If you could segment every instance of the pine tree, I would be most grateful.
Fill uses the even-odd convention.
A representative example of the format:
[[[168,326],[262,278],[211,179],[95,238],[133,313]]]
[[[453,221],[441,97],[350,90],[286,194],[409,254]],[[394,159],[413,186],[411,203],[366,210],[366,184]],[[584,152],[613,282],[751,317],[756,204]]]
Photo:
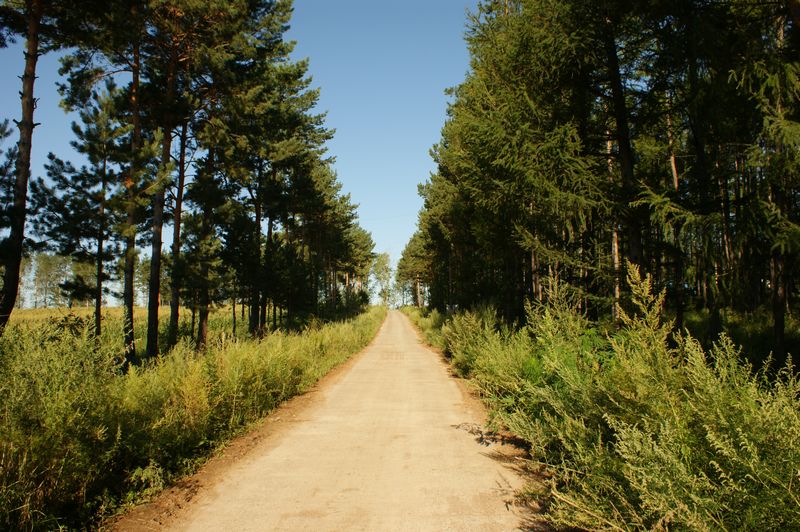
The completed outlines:
[[[6,326],[16,302],[20,277],[20,267],[23,255],[24,233],[27,214],[28,185],[31,173],[31,153],[33,130],[37,125],[34,121],[35,100],[34,91],[37,62],[40,55],[48,50],[71,44],[79,30],[80,18],[75,16],[77,4],[68,0],[6,0],[0,4],[0,46],[5,46],[7,37],[17,35],[25,38],[25,63],[20,94],[21,108],[21,118],[16,122],[20,134],[16,152],[13,202],[9,211],[10,232],[0,246],[0,259],[3,265],[3,287],[0,296],[0,332]]]
[[[774,348],[781,353],[785,318],[796,268],[796,113],[797,3],[613,1],[607,2],[524,0],[513,2],[486,0],[470,20],[467,35],[472,67],[465,81],[454,89],[441,139],[432,152],[439,169],[420,190],[425,203],[419,219],[429,304],[441,310],[493,302],[507,319],[519,319],[525,299],[545,299],[547,278],[553,275],[580,297],[582,309],[597,317],[625,302],[621,291],[622,257],[638,263],[666,293],[678,327],[683,326],[683,312],[693,304],[708,312],[705,341],[714,341],[721,328],[724,307],[750,312],[769,301],[774,321]],[[412,281],[411,242],[398,267],[404,283]]]
[[[115,255],[114,228],[118,221],[114,204],[118,190],[122,143],[127,128],[118,122],[115,99],[117,88],[109,81],[104,92],[96,95],[92,102],[79,112],[83,125],[73,124],[73,131],[77,139],[71,142],[72,147],[87,158],[89,165],[79,169],[51,154],[46,168],[49,182],[38,180],[33,183],[33,194],[39,215],[34,222],[38,233],[45,238],[48,245],[62,255],[72,257],[75,262],[93,264],[93,286],[87,285],[87,279],[76,278],[67,285],[68,291],[79,301],[91,297],[95,305],[95,335],[101,334],[101,312],[104,282],[110,279],[104,267]]]

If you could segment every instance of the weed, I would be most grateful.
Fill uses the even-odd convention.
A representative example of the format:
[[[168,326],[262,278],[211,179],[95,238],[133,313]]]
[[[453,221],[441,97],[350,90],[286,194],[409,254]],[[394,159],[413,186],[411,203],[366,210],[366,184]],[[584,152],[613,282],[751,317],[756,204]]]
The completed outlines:
[[[152,496],[230,436],[265,415],[280,402],[306,389],[332,368],[368,344],[378,330],[386,309],[375,308],[346,322],[319,324],[302,334],[276,332],[258,340],[244,340],[227,334],[222,317],[214,321],[208,351],[198,355],[187,342],[178,345],[170,353],[123,373],[119,357],[121,340],[105,331],[121,331],[121,316],[108,316],[102,339],[96,340],[89,325],[71,317],[54,319],[52,313],[13,323],[0,339],[0,529],[45,529],[63,527],[83,527],[121,503]]]
[[[440,332],[458,370],[471,376],[491,408],[493,419],[530,443],[533,459],[551,470],[545,492],[549,518],[555,525],[589,529],[800,530],[800,445],[800,383],[789,363],[773,377],[763,371],[754,372],[739,349],[724,335],[708,350],[690,336],[669,341],[671,325],[661,319],[662,296],[653,294],[649,278],[642,279],[633,267],[629,281],[636,313],[623,314],[621,329],[603,334],[579,312],[564,293],[552,292],[547,305],[529,309],[528,327],[510,332],[468,313],[451,319]],[[418,324],[423,322],[414,311],[410,312]]]

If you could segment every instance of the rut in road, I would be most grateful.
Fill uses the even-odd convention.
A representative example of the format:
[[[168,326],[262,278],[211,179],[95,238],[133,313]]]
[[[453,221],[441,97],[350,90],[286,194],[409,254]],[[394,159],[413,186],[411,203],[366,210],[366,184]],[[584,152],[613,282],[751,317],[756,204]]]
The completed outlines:
[[[295,413],[296,417],[271,434],[215,478],[198,483],[204,485],[170,518],[120,521],[118,529],[221,530],[511,530],[519,528],[524,517],[511,502],[523,481],[507,461],[498,459],[496,446],[483,446],[463,427],[482,422],[473,401],[450,375],[440,356],[423,346],[407,318],[398,311],[391,311],[373,343],[334,379],[323,383],[308,404]]]

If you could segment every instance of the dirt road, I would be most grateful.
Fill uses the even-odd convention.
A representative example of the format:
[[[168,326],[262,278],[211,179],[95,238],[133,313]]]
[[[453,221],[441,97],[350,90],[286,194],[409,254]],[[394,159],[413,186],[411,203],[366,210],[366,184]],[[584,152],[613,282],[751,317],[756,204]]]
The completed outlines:
[[[391,311],[372,345],[295,404],[280,409],[266,420],[261,437],[254,437],[236,459],[208,467],[169,495],[171,504],[159,503],[132,513],[117,524],[117,529],[140,530],[157,529],[199,531],[290,530],[318,531],[323,530],[515,530],[523,520],[511,500],[522,483],[505,451],[497,445],[482,445],[469,430],[482,422],[480,408],[450,373],[439,355],[422,346],[408,319],[397,311]]]

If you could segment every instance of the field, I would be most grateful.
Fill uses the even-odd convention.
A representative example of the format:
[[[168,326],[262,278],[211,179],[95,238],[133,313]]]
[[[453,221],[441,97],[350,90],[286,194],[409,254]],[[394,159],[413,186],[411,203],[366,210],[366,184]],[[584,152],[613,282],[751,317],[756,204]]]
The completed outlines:
[[[106,310],[103,336],[97,340],[91,334],[89,310],[35,310],[16,313],[0,342],[0,528],[21,529],[83,528],[127,503],[154,495],[173,479],[188,472],[234,434],[265,415],[280,402],[307,389],[323,375],[369,343],[386,315],[384,307],[375,307],[351,320],[327,324],[313,323],[300,332],[274,332],[258,340],[245,340],[243,327],[233,336],[230,308],[217,311],[209,319],[210,333],[206,351],[198,354],[185,339],[168,354],[127,371],[121,367],[121,310]],[[139,324],[144,322],[143,309],[136,317]],[[137,329],[137,341],[142,342],[143,329]],[[182,327],[189,328],[186,312]]]
[[[61,325],[75,330],[94,325],[94,308],[82,306],[55,308],[18,309],[11,315],[10,323],[19,328],[38,328],[44,325]],[[209,340],[233,337],[232,309],[230,305],[215,307],[209,314]],[[122,349],[122,325],[123,307],[104,307],[102,311],[103,321],[103,343],[117,345]],[[146,331],[147,309],[143,307],[134,307],[134,331],[137,350],[143,351],[145,345]],[[189,339],[193,338],[190,308],[182,308],[180,313],[179,328],[179,336]],[[242,321],[241,307],[236,305],[237,319],[236,338],[247,339],[247,313]],[[167,325],[170,311],[168,306],[161,306],[159,313],[161,327],[160,336],[162,346],[167,336]]]

